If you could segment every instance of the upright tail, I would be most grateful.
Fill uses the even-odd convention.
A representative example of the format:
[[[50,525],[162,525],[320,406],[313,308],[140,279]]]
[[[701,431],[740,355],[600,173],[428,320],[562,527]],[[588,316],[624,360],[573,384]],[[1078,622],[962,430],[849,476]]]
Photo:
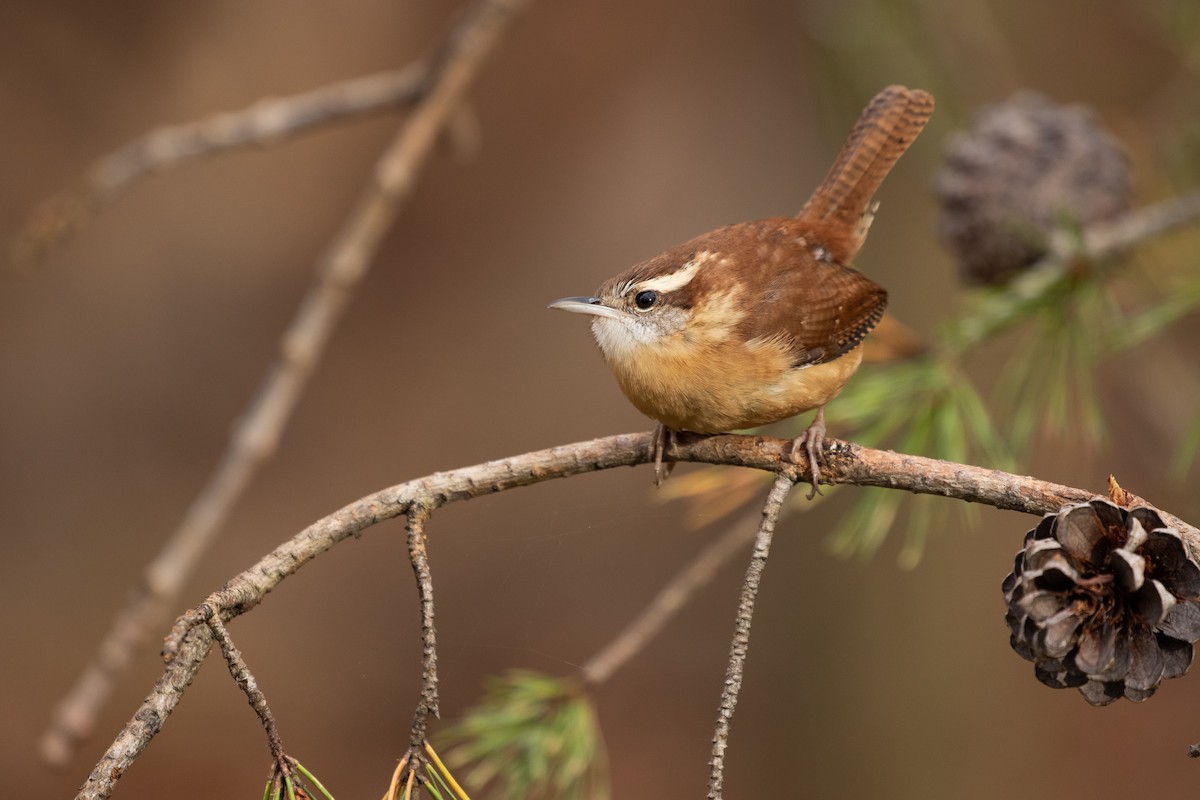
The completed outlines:
[[[921,131],[933,112],[934,102],[932,95],[924,91],[893,85],[884,89],[873,98],[862,113],[826,177],[800,212],[799,217],[825,230],[829,241],[825,245],[839,263],[848,264],[861,247],[873,216],[872,198],[893,166]]]

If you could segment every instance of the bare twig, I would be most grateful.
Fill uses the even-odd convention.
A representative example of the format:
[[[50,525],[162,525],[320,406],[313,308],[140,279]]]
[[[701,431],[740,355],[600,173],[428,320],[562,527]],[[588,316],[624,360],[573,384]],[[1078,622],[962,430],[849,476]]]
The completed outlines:
[[[28,267],[40,261],[47,252],[89,221],[95,214],[140,180],[152,174],[202,158],[215,156],[240,148],[271,145],[319,127],[383,111],[409,106],[421,99],[428,86],[428,74],[423,65],[411,65],[407,68],[346,80],[293,96],[261,99],[245,109],[216,114],[197,121],[157,128],[95,161],[79,185],[52,198],[36,207],[10,247],[12,259],[17,266]]]
[[[282,340],[279,360],[272,366],[233,435],[226,453],[162,551],[146,569],[143,585],[137,588],[94,658],[56,712],[42,743],[43,756],[53,763],[63,763],[94,726],[96,716],[147,630],[158,624],[164,607],[173,601],[260,466],[272,456],[287,421],[381,241],[409,194],[439,135],[459,107],[467,89],[524,0],[476,0],[429,67],[428,92],[379,161],[371,181],[320,262],[317,281],[309,291]]]
[[[768,556],[775,526],[785,500],[795,483],[790,476],[781,474],[776,479],[764,505],[751,560],[743,583],[714,735],[708,792],[708,800],[719,800],[723,797],[724,761],[732,719],[742,684],[755,602]]]
[[[1154,239],[1175,229],[1196,223],[1200,218],[1200,191],[1192,191],[1183,195],[1132,210],[1109,222],[1088,227],[1083,233],[1084,255],[1090,260],[1103,260],[1137,244]],[[1069,261],[1079,256],[1079,244],[1060,231],[1052,242],[1052,257],[1062,261]]]
[[[424,477],[368,495],[307,527],[209,596],[204,602],[226,620],[251,610],[280,583],[324,551],[380,522],[406,513],[418,503],[432,510],[442,505],[587,472],[647,463],[652,433],[619,435],[530,453]],[[984,468],[865,448],[827,439],[826,466],[822,473],[826,482],[878,486],[949,497],[1040,515],[1102,496],[1093,492]],[[109,797],[116,780],[136,759],[177,704],[213,641],[202,616],[193,613],[183,617],[167,640],[168,665],[156,686],[101,759],[77,797],[81,800]],[[784,451],[790,453],[791,441],[765,437],[725,435],[708,437],[681,436],[667,454],[671,460],[742,466],[777,472],[792,481],[806,479],[806,467],[783,459]],[[1168,515],[1163,515],[1193,547],[1200,542],[1200,531]]]
[[[1066,281],[1072,280],[1072,271],[1079,263],[1100,264],[1136,246],[1183,227],[1196,224],[1200,219],[1200,189],[1183,195],[1129,211],[1114,220],[1095,224],[1085,229],[1081,237],[1065,231],[1058,231],[1052,236],[1048,253],[1011,280],[993,301],[978,305],[967,315],[956,321],[951,330],[952,351],[965,352],[1024,318],[1028,309],[1040,303]]]
[[[192,627],[177,650],[175,659],[166,669],[142,704],[95,767],[77,794],[77,799],[106,798],[110,796],[115,784],[158,732],[183,695],[213,643],[211,629],[204,625]]]
[[[250,671],[242,655],[233,642],[219,614],[215,610],[209,609],[206,622],[226,661],[231,675],[236,683],[242,690],[264,728],[276,770],[281,775],[295,781],[292,767],[283,748],[276,724],[272,713],[264,695]]]
[[[730,526],[728,530],[704,548],[670,580],[628,626],[583,665],[582,670],[584,681],[591,686],[597,686],[609,680],[611,676],[633,657],[682,609],[697,590],[712,580],[719,568],[735,554],[754,539],[756,532],[755,526],[740,523]]]
[[[429,715],[439,716],[437,661],[432,579],[428,561],[424,526],[430,515],[430,510],[424,505],[414,504],[407,513],[407,548],[417,584],[421,620],[422,652],[421,684],[420,699],[415,710],[410,732],[410,771],[417,772],[421,770],[426,759],[425,752],[427,722]]]

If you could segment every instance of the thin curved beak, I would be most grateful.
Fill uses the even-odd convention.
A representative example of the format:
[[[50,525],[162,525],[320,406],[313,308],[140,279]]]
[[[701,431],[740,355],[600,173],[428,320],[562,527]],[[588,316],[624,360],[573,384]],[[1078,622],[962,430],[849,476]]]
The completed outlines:
[[[602,304],[600,297],[569,297],[556,300],[549,304],[548,308],[617,319],[627,316],[624,312]]]

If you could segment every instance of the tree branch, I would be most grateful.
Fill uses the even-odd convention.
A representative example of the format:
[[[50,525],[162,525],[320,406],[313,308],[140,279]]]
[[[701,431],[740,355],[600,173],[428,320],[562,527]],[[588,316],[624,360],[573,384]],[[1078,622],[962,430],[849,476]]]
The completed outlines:
[[[116,783],[158,732],[178,703],[199,669],[213,641],[210,627],[199,625],[192,628],[178,649],[174,661],[168,665],[150,693],[96,765],[76,796],[77,800],[96,800],[109,797]]]
[[[264,729],[274,764],[274,770],[289,779],[293,779],[293,770],[287,759],[273,715],[265,696],[221,619],[221,615],[210,610],[206,622],[226,661],[231,675],[238,687],[242,690]]]
[[[487,56],[493,51],[514,14],[524,5],[525,0],[476,0],[428,69],[428,92],[378,162],[374,175],[319,264],[317,277],[283,337],[280,355],[242,417],[220,462],[163,549],[146,570],[143,579],[79,680],[57,709],[42,742],[42,755],[52,763],[64,763],[94,727],[96,716],[148,629],[160,623],[162,609],[173,601],[260,467],[274,454],[282,432],[357,287],[430,154],[439,135],[451,119]]]
[[[419,772],[426,760],[425,749],[428,717],[432,715],[437,719],[439,712],[436,637],[434,619],[433,587],[426,546],[425,524],[430,516],[430,509],[416,502],[407,513],[407,550],[417,584],[421,625],[422,655],[420,699],[415,710],[410,731],[410,741],[408,754],[410,771]]]
[[[718,570],[740,549],[754,540],[756,533],[754,525],[736,523],[699,552],[666,584],[643,610],[612,640],[586,662],[582,668],[583,679],[589,686],[598,686],[608,681],[614,673],[644,648],[649,641],[682,609],[698,589],[712,580]]]
[[[424,65],[415,64],[402,69],[354,78],[283,98],[264,98],[241,110],[214,114],[196,121],[156,128],[101,157],[88,169],[79,185],[47,200],[34,209],[11,245],[11,259],[20,268],[35,265],[47,252],[88,222],[95,214],[141,180],[150,175],[195,160],[253,146],[266,147],[325,125],[418,103],[429,86],[429,75]]]
[[[1091,261],[1105,260],[1134,246],[1159,237],[1176,229],[1194,224],[1200,219],[1200,191],[1194,190],[1182,195],[1132,210],[1106,223],[1089,226],[1083,233],[1084,256]],[[1079,256],[1079,242],[1059,231],[1052,242],[1052,256],[1062,262],[1070,262]]]
[[[278,583],[325,550],[379,522],[407,513],[416,504],[425,504],[431,511],[442,505],[587,472],[646,463],[650,458],[651,432],[612,436],[539,451],[428,476],[373,493],[314,523],[208,597],[205,602],[228,616],[244,613],[259,603]],[[882,487],[943,496],[1038,515],[1057,511],[1064,506],[1106,496],[1099,493],[981,467],[863,447],[838,440],[828,440],[822,478],[825,483]],[[786,475],[796,481],[812,479],[806,463],[794,464],[790,461],[791,440],[731,434],[708,436],[683,433],[666,454],[672,460],[754,468]],[[1166,512],[1158,510],[1193,549],[1200,549],[1200,531]],[[183,628],[168,638],[167,653],[182,639]]]
[[[952,321],[946,338],[952,352],[962,353],[976,347],[987,339],[1023,319],[1031,308],[1042,302],[1065,282],[1072,279],[1072,272],[1080,263],[1099,264],[1144,243],[1200,221],[1200,189],[1182,195],[1128,211],[1114,220],[1090,225],[1079,234],[1059,230],[1052,236],[1047,254],[1012,278],[1001,291],[978,305],[962,318]]]
[[[618,435],[524,454],[416,479],[372,493],[313,523],[211,594],[198,608],[209,605],[226,621],[255,607],[283,580],[328,549],[378,523],[405,513],[418,504],[432,511],[445,504],[588,472],[647,463],[653,436],[649,433]],[[866,448],[835,440],[827,440],[826,465],[822,473],[825,482],[884,487],[944,496],[1038,515],[1059,510],[1062,506],[1103,496],[1097,493],[984,468]],[[136,759],[178,703],[213,641],[202,615],[193,610],[179,619],[167,640],[165,650],[169,663],[154,689],[104,755],[77,796],[81,800],[109,797],[116,780]],[[757,468],[777,473],[793,482],[811,478],[806,464],[797,465],[781,457],[791,449],[791,441],[767,437],[730,435],[703,437],[684,434],[666,454],[672,460]],[[1178,529],[1192,550],[1200,549],[1200,531],[1167,514],[1164,518]]]
[[[743,583],[714,735],[708,792],[708,800],[719,800],[723,797],[724,761],[732,719],[742,684],[755,602],[768,556],[776,523],[785,500],[794,485],[793,479],[781,473],[776,479],[764,505],[751,560]]]

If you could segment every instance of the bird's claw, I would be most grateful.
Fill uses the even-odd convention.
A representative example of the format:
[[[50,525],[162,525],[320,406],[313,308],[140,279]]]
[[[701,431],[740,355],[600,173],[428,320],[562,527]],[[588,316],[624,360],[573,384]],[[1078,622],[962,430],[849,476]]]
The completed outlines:
[[[653,460],[655,467],[655,486],[659,487],[668,479],[676,463],[672,461],[663,462],[663,457],[669,443],[673,443],[675,438],[675,431],[660,423],[655,428],[651,447]]]
[[[823,407],[821,407],[806,431],[794,440],[790,453],[790,460],[794,463],[799,463],[797,458],[802,449],[806,452],[811,478],[811,489],[806,498],[811,501],[821,492],[818,485],[821,478],[821,463],[826,430],[824,422]]]

